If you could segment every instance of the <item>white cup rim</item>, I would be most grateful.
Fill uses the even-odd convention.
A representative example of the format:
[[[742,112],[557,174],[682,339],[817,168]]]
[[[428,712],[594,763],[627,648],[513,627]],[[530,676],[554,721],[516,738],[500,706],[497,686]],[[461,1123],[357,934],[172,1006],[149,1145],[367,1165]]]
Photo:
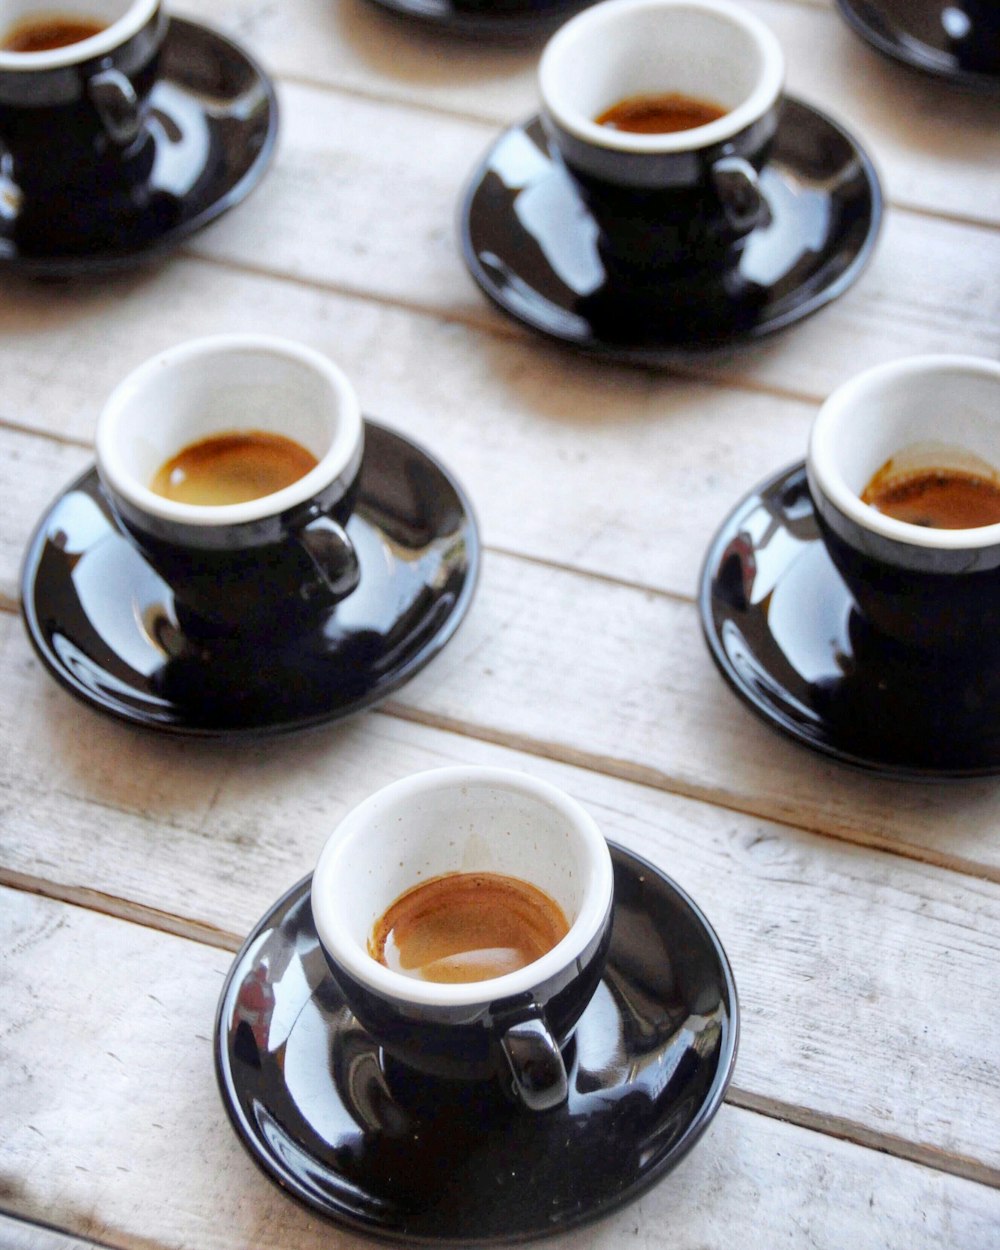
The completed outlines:
[[[863,502],[841,472],[837,457],[840,426],[845,414],[855,410],[872,394],[901,380],[948,371],[971,373],[992,378],[997,382],[1000,396],[1000,363],[985,358],[954,354],[936,354],[904,358],[882,364],[865,371],[841,385],[824,402],[816,416],[810,431],[807,456],[807,468],[811,482],[835,508],[863,529],[891,540],[914,547],[939,550],[962,550],[986,548],[1000,543],[1000,523],[968,529],[942,529],[925,527],[898,520]]]
[[[74,66],[112,52],[138,33],[153,16],[161,0],[135,0],[128,10],[118,19],[100,32],[86,39],[58,48],[35,52],[17,52],[0,49],[0,71],[31,72]],[[45,13],[58,8],[58,4],[53,4]]]
[[[600,931],[613,897],[613,871],[608,845],[592,816],[572,797],[550,783],[515,770],[483,766],[450,766],[413,774],[381,788],[347,813],[325,843],[312,876],[311,909],[320,941],[331,956],[353,979],[390,1000],[424,1006],[469,1007],[524,993],[540,985],[573,963]],[[419,980],[394,971],[379,963],[358,943],[334,902],[337,892],[333,885],[342,866],[350,861],[351,848],[358,838],[365,838],[370,817],[386,804],[412,801],[431,791],[469,787],[512,789],[555,808],[582,844],[592,870],[576,917],[564,938],[537,960],[516,971],[499,977],[464,983],[442,983]]]
[[[113,389],[98,417],[95,445],[98,473],[113,493],[128,501],[139,512],[162,521],[206,528],[248,523],[284,513],[311,500],[351,467],[363,438],[363,424],[358,397],[344,372],[323,354],[303,344],[273,336],[257,334],[227,334],[192,339],[160,352],[135,368]],[[283,489],[242,503],[218,505],[198,505],[168,499],[135,478],[127,468],[117,438],[128,408],[149,383],[161,376],[163,370],[198,359],[208,360],[228,353],[249,353],[261,356],[269,355],[302,364],[326,379],[337,399],[339,425],[329,448],[310,471]]]
[[[700,150],[731,138],[762,117],[778,101],[784,87],[784,55],[779,41],[767,25],[754,15],[727,0],[605,0],[572,17],[549,39],[539,63],[538,78],[541,99],[550,116],[562,129],[579,140],[597,148],[631,154],[665,154]],[[748,97],[722,117],[701,126],[663,134],[642,134],[612,129],[565,105],[558,90],[558,64],[568,45],[577,39],[596,32],[610,24],[629,19],[633,14],[677,9],[696,10],[722,16],[743,29],[756,43],[763,61],[758,82]]]

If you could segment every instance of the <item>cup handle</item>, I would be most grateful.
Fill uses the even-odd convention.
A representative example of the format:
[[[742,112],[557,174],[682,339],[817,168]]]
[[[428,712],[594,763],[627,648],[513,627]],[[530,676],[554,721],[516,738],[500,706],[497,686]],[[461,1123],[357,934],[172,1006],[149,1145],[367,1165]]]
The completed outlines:
[[[510,1070],[513,1082],[512,1091],[516,1100],[532,1111],[544,1111],[562,1104],[568,1098],[568,1080],[562,1055],[548,1028],[540,1018],[533,1018],[511,1026],[502,1037],[500,1044]]]
[[[328,516],[320,514],[293,535],[312,563],[319,577],[322,589],[331,602],[336,602],[346,597],[358,586],[360,578],[360,567],[355,549],[343,526]]]
[[[116,145],[125,146],[133,142],[139,134],[142,124],[142,118],[137,95],[130,81],[116,69],[107,69],[92,76],[88,82],[88,92],[108,135]]]
[[[711,165],[710,176],[730,226],[740,234],[746,234],[763,221],[767,213],[767,202],[761,190],[757,173],[751,164],[742,158],[733,156],[724,156]]]

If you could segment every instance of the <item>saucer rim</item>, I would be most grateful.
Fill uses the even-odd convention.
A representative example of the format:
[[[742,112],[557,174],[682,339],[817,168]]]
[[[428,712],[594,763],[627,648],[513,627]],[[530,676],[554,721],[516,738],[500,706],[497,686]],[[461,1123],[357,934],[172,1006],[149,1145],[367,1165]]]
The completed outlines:
[[[542,34],[550,33],[572,16],[593,4],[596,0],[565,0],[552,4],[550,11],[528,10],[507,15],[458,9],[451,0],[369,0],[384,12],[419,24],[429,30],[437,30],[454,37],[469,40],[484,36],[497,43],[522,43]]]
[[[699,574],[697,603],[702,633],[712,659],[726,683],[746,707],[773,730],[777,730],[800,747],[843,764],[861,774],[893,780],[933,783],[956,782],[1000,775],[1000,756],[995,764],[970,767],[945,767],[891,763],[852,751],[828,741],[817,740],[804,732],[795,720],[748,688],[731,662],[714,626],[712,583],[722,550],[732,534],[736,522],[756,500],[779,493],[793,477],[805,477],[806,462],[801,458],[770,475],[744,494],[725,516],[716,529],[706,551]],[[853,603],[849,590],[844,586],[844,596]],[[831,561],[829,566],[832,576],[838,577]],[[817,533],[814,542],[823,542]]]
[[[135,709],[110,705],[94,697],[86,686],[72,682],[64,667],[53,660],[39,617],[33,588],[50,516],[63,499],[87,482],[99,481],[94,463],[66,483],[44,509],[27,542],[19,574],[20,614],[33,649],[47,673],[63,690],[92,711],[134,728],[173,738],[227,742],[262,740],[321,729],[373,708],[391,696],[427,666],[447,646],[467,616],[477,589],[482,563],[482,540],[477,518],[468,494],[450,470],[422,444],[397,430],[364,415],[366,433],[371,426],[415,451],[440,474],[454,493],[463,513],[467,544],[467,575],[448,617],[429,640],[383,684],[339,708],[265,725],[247,724],[216,727],[150,719]]]
[[[548,341],[562,345],[592,358],[661,368],[693,360],[703,360],[751,346],[810,317],[846,292],[863,274],[871,260],[880,235],[886,202],[879,173],[869,152],[847,128],[817,106],[792,94],[784,93],[778,131],[780,135],[787,104],[800,109],[843,138],[855,156],[868,189],[871,207],[864,239],[847,266],[835,274],[827,285],[781,315],[718,339],[693,339],[664,342],[658,346],[609,343],[592,335],[586,340],[562,334],[534,318],[511,308],[484,271],[470,236],[471,207],[489,170],[494,152],[513,134],[527,135],[530,127],[542,124],[540,111],[503,129],[492,141],[468,178],[459,203],[458,229],[462,260],[481,293],[507,317]],[[551,166],[556,161],[543,131],[546,156]],[[565,311],[565,305],[544,304]]]
[[[224,1019],[229,993],[239,967],[262,934],[273,925],[273,918],[311,890],[312,871],[293,884],[259,917],[232,958],[217,1000],[212,1036],[213,1060],[218,1093],[238,1141],[265,1177],[310,1212],[339,1227],[377,1239],[383,1243],[444,1247],[470,1246],[478,1247],[526,1244],[586,1227],[634,1202],[673,1171],[700,1140],[721,1108],[732,1080],[739,1049],[741,1016],[738,992],[731,964],[718,934],[699,905],[672,877],[651,861],[614,840],[606,838],[613,865],[638,876],[646,871],[658,879],[692,915],[716,958],[729,1011],[720,1042],[719,1061],[708,1092],[681,1139],[659,1165],[612,1196],[597,1208],[571,1217],[557,1227],[546,1225],[529,1232],[496,1234],[478,1240],[447,1235],[425,1236],[389,1230],[351,1214],[326,1210],[299,1187],[296,1177],[278,1173],[272,1165],[274,1157],[259,1149],[256,1137],[247,1130],[234,1090]]]
[[[855,6],[854,0],[836,0],[836,7],[841,17],[854,34],[879,54],[898,64],[941,82],[979,94],[1000,94],[1000,72],[994,73],[957,68],[951,69],[933,63],[930,59],[924,60],[908,51],[906,44],[898,39],[893,39],[869,24]],[[933,53],[937,50],[930,45],[914,38],[913,42]]]
[[[146,244],[123,251],[103,250],[82,254],[72,253],[0,255],[0,272],[31,278],[70,278],[98,274],[112,274],[132,269],[138,264],[152,264],[163,260],[194,235],[243,201],[257,186],[269,168],[275,153],[280,121],[280,110],[274,82],[255,56],[229,36],[208,23],[168,13],[164,47],[177,26],[224,46],[225,51],[245,63],[261,86],[267,101],[267,125],[262,144],[248,167],[239,178],[219,196],[192,217],[169,227]],[[166,80],[183,84],[186,80],[177,74]]]

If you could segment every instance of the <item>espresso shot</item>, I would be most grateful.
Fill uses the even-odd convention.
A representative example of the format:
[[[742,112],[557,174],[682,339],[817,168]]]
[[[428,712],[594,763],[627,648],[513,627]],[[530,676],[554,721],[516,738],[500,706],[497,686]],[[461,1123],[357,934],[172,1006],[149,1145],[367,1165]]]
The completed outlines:
[[[877,471],[862,493],[862,500],[883,514],[907,523],[927,528],[962,530],[1000,524],[1000,480],[961,469],[929,468],[900,473],[891,459]]]
[[[48,51],[81,42],[103,32],[107,26],[103,22],[74,15],[61,15],[57,13],[27,17],[15,23],[0,36],[0,51],[20,53],[34,53]]]
[[[369,944],[369,953],[387,968],[418,979],[443,983],[464,983],[491,979],[517,971],[542,957],[566,935],[570,927],[560,906],[541,889],[520,879],[490,872],[449,873],[424,882],[401,895],[375,924]]]
[[[641,134],[661,134],[679,132],[706,125],[725,116],[728,110],[712,101],[690,96],[677,92],[641,94],[624,98],[598,115],[595,120],[598,124],[617,131]]]
[[[174,501],[203,506],[222,506],[247,502],[275,493],[296,482],[317,465],[317,459],[297,442],[282,435],[261,431],[245,431],[215,435],[188,445],[159,467],[149,486],[155,493]]]

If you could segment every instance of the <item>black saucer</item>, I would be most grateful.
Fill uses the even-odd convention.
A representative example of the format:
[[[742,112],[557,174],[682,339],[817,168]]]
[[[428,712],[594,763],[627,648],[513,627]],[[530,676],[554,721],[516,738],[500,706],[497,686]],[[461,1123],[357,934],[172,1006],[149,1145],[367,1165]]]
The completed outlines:
[[[456,3],[452,0],[372,0],[380,7],[449,33],[469,38],[485,37],[493,41],[522,41],[553,30],[572,15],[591,4],[595,0],[509,0],[493,3],[482,2],[479,7]]]
[[[781,329],[809,315],[845,291],[861,273],[872,252],[881,219],[882,199],[878,178],[868,157],[845,131],[817,110],[799,101],[786,100],[772,162],[761,177],[772,220],[752,233],[737,269],[723,281],[701,285],[697,310],[674,302],[668,282],[652,302],[608,278],[598,254],[594,224],[561,164],[552,156],[537,117],[502,134],[472,178],[461,209],[461,240],[466,265],[485,294],[515,319],[559,341],[602,356],[645,364],[667,364],[696,352],[750,341]]]
[[[172,593],[113,520],[92,468],[59,495],[30,540],[22,572],[22,610],[31,641],[50,673],[77,698],[123,721],[174,734],[225,737],[291,731],[340,718],[379,702],[425,666],[451,638],[470,605],[479,567],[479,540],[472,509],[462,489],[437,461],[400,435],[366,420],[366,444],[357,505],[347,527],[361,562],[361,585],[321,623],[280,646],[256,649],[242,640],[205,643],[187,637],[177,618]]]
[[[975,2],[940,0],[837,0],[839,10],[852,29],[878,51],[899,62],[961,87],[990,92],[1000,92],[1000,7],[994,5],[993,15],[987,15],[988,1],[981,0],[978,6],[983,12],[977,15]]]
[[[245,198],[261,179],[272,153],[278,128],[278,109],[273,86],[265,73],[245,51],[224,36],[192,21],[171,17],[161,53],[161,76],[150,97],[150,123],[155,155],[149,180],[132,191],[109,192],[107,202],[90,201],[78,209],[79,216],[54,231],[48,215],[38,222],[20,220],[16,238],[0,221],[0,270],[57,277],[122,268],[157,259]]]
[[[909,650],[877,634],[864,622],[819,537],[803,464],[798,464],[766,481],[741,502],[723,524],[709,548],[700,579],[701,622],[712,656],[727,681],[755,712],[799,742],[846,763],[889,776],[924,779],[1000,774],[1000,670],[981,660],[963,665]]]
[[[222,1098],[237,1133],[254,1160],[288,1192],[319,1212],[364,1233],[414,1244],[516,1242],[570,1229],[629,1202],[672,1168],[696,1142],[720,1106],[735,1063],[739,1010],[732,973],[717,937],[696,905],[656,867],[612,844],[615,879],[614,929],[606,974],[567,1049],[570,1101],[554,1111],[532,1114],[507,1104],[497,1086],[433,1081],[387,1062],[350,1014],[329,974],[313,928],[308,878],[296,885],[260,921],[237,956],[221,994],[215,1029],[216,1068]]]

